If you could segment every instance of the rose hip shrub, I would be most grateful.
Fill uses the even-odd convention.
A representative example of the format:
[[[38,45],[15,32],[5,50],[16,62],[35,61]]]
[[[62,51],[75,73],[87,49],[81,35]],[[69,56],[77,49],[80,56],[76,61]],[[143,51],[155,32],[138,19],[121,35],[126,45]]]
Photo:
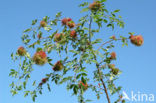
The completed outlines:
[[[62,84],[67,86],[66,89],[73,91],[73,95],[78,96],[78,103],[85,103],[91,101],[83,96],[87,97],[87,93],[93,91],[99,100],[102,95],[106,97],[104,103],[119,102],[125,102],[120,91],[122,86],[116,86],[115,82],[118,78],[121,73],[121,71],[115,63],[118,59],[118,55],[115,51],[115,43],[120,42],[122,43],[122,46],[128,46],[129,42],[137,46],[138,47],[143,45],[144,41],[143,37],[132,32],[122,35],[114,34],[113,29],[119,27],[124,29],[124,23],[121,16],[118,15],[120,10],[111,11],[107,9],[105,4],[106,0],[96,0],[91,2],[84,2],[78,6],[82,8],[81,14],[82,12],[85,15],[77,19],[70,17],[64,17],[61,12],[57,13],[54,19],[51,19],[51,17],[46,16],[41,20],[36,19],[32,21],[31,27],[25,30],[24,30],[22,38],[23,46],[19,47],[16,52],[11,54],[12,60],[15,62],[19,62],[19,70],[15,69],[11,69],[10,76],[17,79],[10,84],[11,89],[11,93],[14,95],[21,91],[24,91],[24,97],[31,95],[33,101],[35,101],[37,95],[41,94],[46,84],[49,91],[51,90],[51,86],[54,82],[57,86],[58,85]],[[44,65],[48,65],[51,71],[46,73],[45,76],[33,81],[33,87],[30,86],[32,72],[35,68],[37,70],[42,66],[46,66]],[[106,28],[112,30],[111,34],[104,33],[103,28]],[[46,70],[42,68],[42,71],[46,72]],[[112,101],[112,98],[116,99],[116,101]],[[33,65],[40,65],[36,66]],[[59,27],[62,26],[62,28]]]

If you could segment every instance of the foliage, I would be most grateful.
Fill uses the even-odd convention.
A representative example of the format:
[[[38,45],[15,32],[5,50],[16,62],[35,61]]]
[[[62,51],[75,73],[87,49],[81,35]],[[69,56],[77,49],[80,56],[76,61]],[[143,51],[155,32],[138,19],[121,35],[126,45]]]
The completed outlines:
[[[62,12],[57,13],[54,19],[49,18],[51,17],[46,16],[41,20],[33,20],[30,28],[24,30],[23,35],[21,38],[23,42],[26,52],[22,56],[18,54],[18,52],[10,54],[14,62],[19,62],[19,70],[11,69],[9,76],[16,79],[10,84],[12,96],[16,94],[20,91],[24,91],[24,97],[31,95],[34,102],[38,94],[42,94],[43,85],[47,85],[48,90],[51,91],[51,86],[49,85],[53,82],[58,85],[65,83],[67,84],[67,90],[72,90],[74,95],[78,96],[78,101],[81,103],[91,102],[92,100],[83,98],[83,94],[88,90],[92,90],[96,95],[98,100],[102,94],[105,93],[108,101],[110,103],[109,95],[119,94],[119,97],[115,103],[124,101],[121,94],[120,95],[121,86],[116,86],[114,82],[116,81],[121,73],[121,70],[116,67],[112,62],[116,60],[116,53],[111,51],[115,46],[114,43],[118,41],[123,42],[122,46],[127,45],[129,37],[125,37],[121,36],[117,38],[113,35],[106,41],[101,38],[97,38],[97,36],[103,28],[112,28],[113,31],[116,26],[124,28],[124,23],[120,15],[118,15],[119,10],[114,10],[113,12],[109,12],[106,8],[105,4],[106,0],[99,0],[92,3],[84,2],[78,6],[84,9],[80,12],[85,12],[85,15],[75,22],[70,18],[62,18]],[[30,81],[31,76],[33,69],[34,71],[33,65],[40,65],[44,66],[45,63],[47,63],[53,68],[50,73],[45,74],[42,80],[36,80],[31,84],[36,88],[33,90],[27,90],[28,81]],[[61,59],[57,61],[53,61],[53,58],[48,55],[55,53]],[[36,51],[35,56],[30,56],[32,55],[30,51]],[[58,26],[59,25],[63,27],[61,30]],[[135,34],[130,32],[129,34],[131,35]],[[87,69],[92,69],[92,72],[91,72]],[[92,74],[92,77],[87,75]]]

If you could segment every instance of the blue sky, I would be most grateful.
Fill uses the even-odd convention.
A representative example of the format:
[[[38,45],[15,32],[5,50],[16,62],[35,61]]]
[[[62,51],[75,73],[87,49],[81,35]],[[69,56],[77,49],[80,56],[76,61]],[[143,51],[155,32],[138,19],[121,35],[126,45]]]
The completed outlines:
[[[113,32],[116,33],[120,32],[122,34],[127,34],[128,31],[136,32],[136,34],[142,34],[144,38],[144,45],[139,48],[131,44],[127,47],[122,47],[118,46],[115,50],[119,55],[116,63],[123,72],[118,81],[119,84],[123,86],[123,90],[127,92],[130,96],[131,91],[145,93],[150,94],[154,94],[156,97],[156,67],[155,69],[156,47],[155,45],[156,41],[156,33],[155,29],[156,19],[155,21],[156,15],[156,5],[155,7],[156,1],[154,0],[107,0],[106,5],[108,9],[112,10],[119,9],[121,10],[120,14],[123,18],[126,24],[123,30],[117,30]],[[9,85],[12,79],[8,76],[10,69],[14,67],[14,65],[10,57],[11,52],[16,51],[19,46],[23,44],[20,38],[22,34],[22,31],[29,27],[32,20],[37,18],[40,19],[45,16],[49,16],[53,17],[58,11],[63,11],[63,18],[67,16],[72,18],[76,20],[80,15],[80,9],[76,6],[83,0],[22,0],[0,0],[0,44],[1,49],[0,54],[1,59],[0,60],[0,79],[1,83],[0,88],[0,103],[33,103],[30,97],[24,98],[22,93],[20,93],[14,97],[11,96]],[[38,97],[36,103],[67,103],[77,103],[77,97],[71,97],[71,93],[66,91],[64,84],[63,86],[53,87],[50,93],[45,90],[43,95]],[[103,100],[105,100],[105,96],[102,97],[101,100],[97,101],[94,96],[89,93],[88,95],[95,100],[91,103],[103,103]],[[34,77],[41,79],[38,73],[33,73]],[[45,69],[44,73],[49,70]],[[43,69],[44,67],[40,68]]]

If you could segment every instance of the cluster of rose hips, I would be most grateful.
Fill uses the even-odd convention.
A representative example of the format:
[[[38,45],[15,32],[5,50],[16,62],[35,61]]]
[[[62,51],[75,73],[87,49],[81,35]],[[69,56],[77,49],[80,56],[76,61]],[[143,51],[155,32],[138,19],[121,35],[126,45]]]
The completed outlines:
[[[45,52],[41,50],[41,51],[36,52],[33,57],[33,62],[34,60],[35,64],[40,65],[44,65],[47,61],[47,57]],[[64,67],[62,61],[60,60],[61,61],[57,61],[53,67],[53,70],[56,71],[61,71],[63,68]]]
[[[67,26],[71,29],[75,27],[76,25],[72,19],[70,18],[63,18],[61,21],[63,26]],[[95,1],[89,5],[89,9],[93,11],[95,11],[99,10],[102,5],[101,4],[99,1]],[[63,39],[64,35],[63,33],[59,33],[55,34],[55,36],[54,41],[59,42]],[[77,36],[76,30],[71,30],[70,33],[70,37],[74,38],[78,37]],[[40,22],[40,27],[46,27],[47,26],[47,22],[43,20]],[[41,37],[41,35],[38,35],[39,40]]]
[[[67,26],[71,29],[75,27],[76,25],[72,19],[70,18],[63,18],[61,21],[63,26]],[[56,42],[63,43],[65,42],[63,41],[65,37],[65,34],[63,33],[56,33],[54,37],[54,41]],[[74,40],[77,36],[76,30],[71,30],[70,33],[70,37],[74,38]]]
[[[35,63],[35,64],[40,65],[44,65],[47,61],[47,57],[46,53],[42,50],[38,50],[34,55],[32,59]],[[61,71],[63,68],[64,67],[62,61],[60,60],[61,61],[57,61],[53,67],[52,69],[55,71]],[[26,53],[26,51],[24,47],[19,47],[17,51],[17,54],[20,56],[24,56]],[[43,78],[41,83],[39,83],[39,86],[41,86],[47,82],[48,80],[48,78]]]
[[[115,75],[117,75],[119,73],[119,69],[114,67],[116,66],[114,64],[110,64],[109,63],[108,68],[111,69],[111,73]],[[111,57],[110,55],[110,60],[112,60],[116,59],[116,53],[114,52],[112,52],[110,53]]]
[[[136,36],[132,35],[130,37],[131,43],[137,46],[141,46],[144,42],[144,40],[142,36],[143,35],[134,35]]]
[[[32,58],[35,63],[35,64],[40,65],[44,65],[47,61],[47,56],[45,52],[41,50],[42,51],[38,51],[34,54],[33,58]]]
[[[144,40],[142,36],[143,35],[131,35],[129,38],[132,44],[136,45],[137,46],[142,46],[144,42]],[[111,39],[116,40],[116,37],[114,35],[110,37]]]
[[[70,28],[74,28],[75,26],[75,25],[74,21],[70,18],[66,18],[62,19],[62,25],[66,25]]]
[[[32,58],[32,60],[33,60],[35,64],[40,65],[44,65],[47,61],[47,57],[46,53],[42,50],[38,50],[34,55]],[[61,71],[63,68],[64,67],[62,61],[60,60],[61,61],[57,61],[53,67],[53,70],[56,71]],[[19,47],[17,51],[17,54],[20,56],[24,56],[26,53],[26,51],[24,47]]]
[[[70,18],[66,18],[62,19],[62,25],[66,25],[70,28],[74,28],[75,26],[75,25],[74,21]],[[40,23],[40,27],[46,27],[47,26],[47,22],[44,20],[43,19]]]

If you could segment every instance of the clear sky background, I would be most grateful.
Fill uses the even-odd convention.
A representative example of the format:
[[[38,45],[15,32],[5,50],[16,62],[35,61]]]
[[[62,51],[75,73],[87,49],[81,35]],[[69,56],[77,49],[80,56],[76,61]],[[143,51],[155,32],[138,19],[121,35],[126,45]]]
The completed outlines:
[[[137,47],[129,43],[129,47],[120,47],[115,49],[118,55],[117,64],[119,68],[123,71],[123,73],[118,81],[119,84],[123,86],[123,90],[127,92],[130,96],[131,91],[145,93],[150,94],[154,94],[156,97],[156,65],[155,67],[156,61],[156,29],[156,0],[107,0],[106,5],[110,10],[120,9],[121,10],[120,14],[123,18],[126,24],[124,30],[113,31],[116,33],[121,32],[121,34],[126,34],[130,31],[135,32],[138,34],[142,34],[144,38],[144,45],[141,47]],[[12,79],[8,76],[10,71],[10,69],[14,67],[14,65],[10,57],[11,52],[15,52],[20,45],[22,45],[22,42],[20,38],[22,34],[22,31],[29,27],[32,20],[37,18],[40,19],[45,16],[49,16],[53,17],[58,11],[63,11],[63,17],[70,17],[76,20],[80,15],[81,17],[80,10],[77,5],[82,1],[80,0],[0,0],[0,59],[0,103],[33,103],[30,97],[24,98],[22,93],[20,93],[14,97],[11,96],[9,84],[10,84]],[[52,86],[52,92],[48,93],[46,89],[42,96],[38,96],[36,103],[77,103],[77,97],[71,97],[71,93],[66,91],[65,85],[56,87]],[[87,93],[93,100],[96,100],[91,103],[104,103],[103,100],[106,100],[104,94],[101,100],[97,101],[93,95],[89,95],[93,93]],[[41,79],[41,76],[33,72],[33,77]],[[41,73],[45,73],[49,70],[45,69],[46,70]],[[92,1],[93,0],[87,0]]]

